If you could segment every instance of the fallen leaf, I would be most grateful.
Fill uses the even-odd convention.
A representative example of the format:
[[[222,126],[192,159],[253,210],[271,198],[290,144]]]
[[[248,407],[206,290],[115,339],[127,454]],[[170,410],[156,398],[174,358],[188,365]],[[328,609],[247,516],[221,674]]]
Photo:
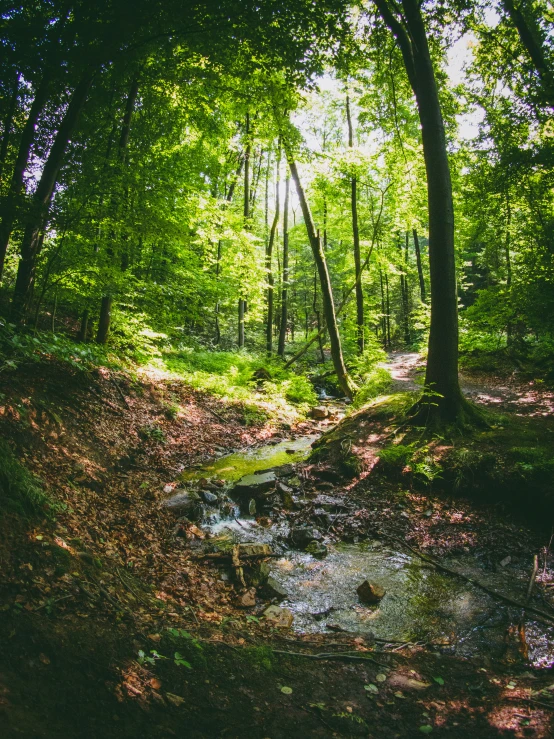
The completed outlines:
[[[284,694],[289,695],[293,693],[293,689],[287,686],[283,686],[282,688],[281,686],[281,692]]]

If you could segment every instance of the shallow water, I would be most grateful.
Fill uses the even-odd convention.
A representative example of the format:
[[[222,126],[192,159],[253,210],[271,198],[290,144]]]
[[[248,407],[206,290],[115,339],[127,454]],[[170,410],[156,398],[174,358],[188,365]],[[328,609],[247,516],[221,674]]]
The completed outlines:
[[[351,544],[326,542],[329,550],[326,559],[317,559],[308,553],[287,549],[288,522],[286,518],[272,519],[270,526],[259,525],[253,516],[240,516],[236,507],[230,516],[223,517],[214,509],[203,525],[215,535],[230,534],[236,541],[269,543],[284,556],[270,561],[272,574],[289,595],[281,604],[294,612],[294,631],[305,633],[328,633],[327,623],[361,635],[370,633],[383,640],[432,643],[434,649],[466,657],[475,656],[521,661],[521,644],[510,642],[509,629],[520,622],[522,610],[508,607],[479,588],[425,565],[421,560],[378,541]],[[226,456],[200,469],[186,471],[182,479],[191,480],[206,477],[221,478],[232,484],[249,473],[305,459],[316,436],[307,436]],[[494,589],[524,601],[528,574],[513,567],[497,574],[481,566],[475,558],[468,555],[449,563],[452,567],[479,579]],[[528,620],[525,628],[529,664],[544,667],[554,664],[554,629]],[[360,602],[355,589],[366,579],[383,587],[387,592],[377,608],[366,606]]]

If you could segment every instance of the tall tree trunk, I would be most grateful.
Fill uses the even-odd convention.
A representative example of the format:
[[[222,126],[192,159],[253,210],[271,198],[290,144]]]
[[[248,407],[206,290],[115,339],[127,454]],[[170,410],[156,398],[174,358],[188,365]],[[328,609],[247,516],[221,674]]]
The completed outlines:
[[[99,321],[96,339],[96,343],[102,345],[106,344],[111,324],[111,314],[113,299],[109,294],[102,297]]]
[[[353,245],[355,268],[356,283],[355,287],[356,299],[356,311],[357,331],[358,353],[362,354],[364,350],[364,304],[363,291],[361,279],[361,262],[360,245],[359,228],[357,206],[357,179],[354,174],[351,178],[351,205],[353,240]],[[348,129],[348,146],[352,149],[354,145],[354,136],[349,96],[347,93],[346,100],[346,110]]]
[[[78,84],[74,91],[44,166],[40,180],[37,186],[27,218],[23,237],[20,249],[21,253],[11,309],[12,320],[19,324],[24,321],[28,310],[34,279],[36,260],[42,246],[41,231],[44,228],[57,179],[71,135],[77,123],[80,114],[85,104],[94,73],[88,72]]]
[[[320,352],[321,362],[324,363],[325,361],[323,335],[321,321],[321,312],[319,309],[317,297],[318,297],[317,287],[318,283],[317,268],[314,272],[313,293],[313,311],[316,317],[318,336],[318,344]]]
[[[381,302],[381,325],[383,345],[384,349],[388,349],[387,336],[387,331],[386,310],[385,297],[383,276],[381,267],[379,267],[380,288]]]
[[[416,228],[413,228],[413,236],[417,267],[420,290],[420,294],[422,302],[426,304],[426,295],[425,282],[423,270],[422,266],[421,253],[418,235]]]
[[[77,341],[81,343],[86,343],[87,339],[88,330],[89,314],[90,316],[89,309],[84,309],[82,315],[81,319],[79,333],[78,331]]]
[[[4,123],[4,128],[0,150],[0,182],[2,179],[4,166],[7,155],[14,117],[15,112],[19,95],[20,73],[18,72],[15,76],[12,93],[6,114],[6,117]]]
[[[405,246],[401,276],[402,315],[404,335],[404,341],[405,345],[409,345],[410,341],[410,328],[409,291],[407,271],[408,267],[409,232],[406,230],[405,237]]]
[[[390,299],[389,286],[388,275],[389,274],[385,273],[385,284],[386,306],[386,311],[385,315],[386,327],[387,345],[390,350],[392,345],[391,338],[391,325],[390,318],[391,314],[390,309]]]
[[[274,309],[274,282],[272,268],[272,257],[275,240],[280,214],[280,170],[281,156],[279,143],[276,165],[275,196],[275,211],[269,235],[266,253],[267,293],[266,341],[266,349],[268,354],[272,354],[273,350],[273,331]],[[286,194],[285,199],[285,209],[288,209],[288,198]]]
[[[409,80],[415,96],[421,125],[423,149],[427,178],[429,221],[429,254],[431,285],[431,320],[425,383],[426,391],[418,408],[421,420],[435,424],[463,421],[465,410],[469,408],[461,393],[458,376],[458,324],[454,240],[454,217],[452,189],[444,126],[437,86],[419,0],[402,0],[401,6],[386,0],[374,0],[382,17],[393,33],[401,49]]]
[[[289,166],[295,185],[302,210],[310,244],[318,271],[320,281],[325,318],[330,341],[333,363],[339,384],[343,391],[348,397],[352,398],[357,388],[348,373],[343,358],[340,337],[336,320],[332,289],[325,256],[321,240],[317,232],[306,196],[301,184],[297,167],[289,147],[285,146]]]
[[[0,226],[0,282],[2,278],[7,249],[16,218],[24,183],[24,176],[29,160],[35,135],[36,124],[47,100],[50,80],[49,76],[45,74],[37,89],[27,118],[22,131],[9,189],[2,210],[2,220]]]
[[[246,144],[244,158],[244,180],[243,207],[244,227],[249,228],[250,208],[250,158],[251,152],[250,129],[250,117],[247,112],[246,119]],[[243,295],[241,294],[238,301],[238,345],[239,349],[245,347],[245,323],[246,301]],[[238,287],[242,294],[242,284]]]
[[[540,78],[544,97],[549,106],[554,107],[554,87],[553,72],[548,61],[545,41],[538,22],[533,16],[532,3],[518,2],[514,0],[502,0],[503,5],[518,33],[519,37],[531,60]]]
[[[288,294],[289,272],[289,240],[288,221],[289,209],[290,187],[290,178],[287,174],[285,182],[285,197],[283,217],[283,239],[282,272],[281,307],[278,343],[278,355],[284,358],[285,352],[286,337],[288,322]]]

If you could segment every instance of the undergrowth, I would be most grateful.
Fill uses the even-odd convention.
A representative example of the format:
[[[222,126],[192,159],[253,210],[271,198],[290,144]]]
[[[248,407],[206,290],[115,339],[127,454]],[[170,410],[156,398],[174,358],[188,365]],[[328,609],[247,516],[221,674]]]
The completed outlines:
[[[8,445],[4,440],[0,440],[0,509],[28,517],[43,515],[50,517],[59,509],[58,505],[53,503],[43,489],[38,479],[31,474],[17,459]]]

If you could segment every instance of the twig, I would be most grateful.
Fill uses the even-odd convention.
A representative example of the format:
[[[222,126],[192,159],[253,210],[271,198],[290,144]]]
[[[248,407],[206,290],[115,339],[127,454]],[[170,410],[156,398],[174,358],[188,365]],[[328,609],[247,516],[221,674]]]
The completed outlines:
[[[273,649],[272,651],[276,654],[280,654],[289,656],[293,656],[317,660],[339,660],[341,659],[355,661],[369,661],[383,667],[387,667],[389,666],[374,659],[372,656],[363,656],[359,654],[345,653],[326,653],[312,654],[300,652],[295,652]]]
[[[34,609],[34,612],[38,611],[45,607],[49,607],[61,601],[67,599],[75,597],[72,593],[67,595],[63,596],[54,600],[43,604]]]
[[[527,607],[530,598],[532,593],[536,578],[538,570],[538,555],[535,554],[533,561],[533,568],[531,576],[529,583],[525,601],[525,607]]]
[[[428,562],[438,569],[449,574],[456,576],[477,587],[492,596],[509,604],[523,609],[538,615],[549,622],[548,625],[554,624],[554,614],[550,614],[533,606],[530,606],[493,589],[478,580],[456,570],[450,568],[438,562],[414,548],[404,541],[390,535],[380,532],[380,536],[406,548],[424,561]]]
[[[111,375],[110,377],[110,381],[116,389],[118,392],[120,396],[123,403],[127,409],[131,409],[120,387],[115,379]]]

